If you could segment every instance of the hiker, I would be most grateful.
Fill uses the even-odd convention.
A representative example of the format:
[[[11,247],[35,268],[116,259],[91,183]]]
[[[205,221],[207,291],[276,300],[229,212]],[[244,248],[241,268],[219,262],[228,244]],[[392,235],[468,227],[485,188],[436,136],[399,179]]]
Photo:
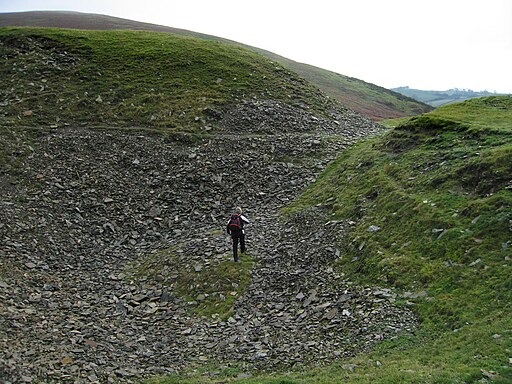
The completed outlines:
[[[237,206],[234,213],[230,214],[229,220],[226,227],[228,235],[231,235],[233,246],[233,257],[235,262],[238,262],[238,243],[240,242],[241,253],[245,253],[246,249],[245,244],[245,235],[244,224],[249,224],[250,222],[242,213],[242,208]]]

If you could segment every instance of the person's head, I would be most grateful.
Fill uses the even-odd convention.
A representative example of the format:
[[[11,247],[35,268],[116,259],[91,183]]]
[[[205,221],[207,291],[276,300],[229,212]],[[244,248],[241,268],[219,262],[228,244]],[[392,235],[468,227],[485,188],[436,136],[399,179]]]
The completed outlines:
[[[235,208],[236,212],[239,214],[243,213],[242,212],[242,208],[238,206],[238,207]]]

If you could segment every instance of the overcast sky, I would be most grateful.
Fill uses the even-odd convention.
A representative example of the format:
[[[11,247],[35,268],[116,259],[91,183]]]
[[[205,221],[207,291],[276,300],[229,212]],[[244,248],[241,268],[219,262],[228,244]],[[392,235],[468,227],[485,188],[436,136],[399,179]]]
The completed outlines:
[[[443,90],[458,88],[512,93],[512,0],[259,0],[255,1],[231,0],[0,0],[0,12],[10,12],[36,10],[69,10],[102,14],[185,29],[226,38],[274,52],[293,60],[310,64],[389,88],[401,86],[430,90]]]

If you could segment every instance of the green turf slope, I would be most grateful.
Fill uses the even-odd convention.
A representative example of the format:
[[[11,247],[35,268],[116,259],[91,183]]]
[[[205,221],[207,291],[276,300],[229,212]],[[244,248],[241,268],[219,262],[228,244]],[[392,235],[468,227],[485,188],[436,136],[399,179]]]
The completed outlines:
[[[410,119],[378,138],[361,143],[339,157],[288,211],[295,211],[319,204],[331,207],[333,218],[351,221],[352,228],[348,239],[338,239],[346,251],[337,264],[339,269],[356,281],[386,285],[404,292],[403,304],[412,306],[423,323],[417,336],[384,346],[371,357],[382,362],[380,366],[362,363],[367,357],[356,359],[361,368],[344,375],[347,382],[418,383],[432,383],[479,382],[485,380],[496,382],[512,382],[509,358],[512,351],[512,97],[488,97],[442,107],[431,113]],[[318,372],[326,382],[333,382],[340,370]]]
[[[0,51],[2,58],[0,69],[0,100],[2,104],[0,126],[63,126],[80,124],[116,127],[150,127],[176,130],[197,131],[215,122],[223,110],[243,101],[256,98],[276,100],[308,111],[318,116],[327,116],[326,108],[333,103],[317,88],[284,67],[249,50],[229,44],[163,33],[139,31],[101,31],[19,28],[0,28]]]

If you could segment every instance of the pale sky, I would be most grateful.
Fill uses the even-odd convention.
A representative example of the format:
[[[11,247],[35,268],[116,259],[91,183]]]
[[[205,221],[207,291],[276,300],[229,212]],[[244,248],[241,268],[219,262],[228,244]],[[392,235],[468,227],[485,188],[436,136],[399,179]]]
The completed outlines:
[[[512,0],[269,0],[246,1],[240,0],[0,0],[0,12],[13,12],[35,10],[66,10],[102,14],[189,30],[225,38],[270,51],[296,61],[310,64],[388,88],[403,86],[427,90],[443,90],[458,88],[512,93]]]

